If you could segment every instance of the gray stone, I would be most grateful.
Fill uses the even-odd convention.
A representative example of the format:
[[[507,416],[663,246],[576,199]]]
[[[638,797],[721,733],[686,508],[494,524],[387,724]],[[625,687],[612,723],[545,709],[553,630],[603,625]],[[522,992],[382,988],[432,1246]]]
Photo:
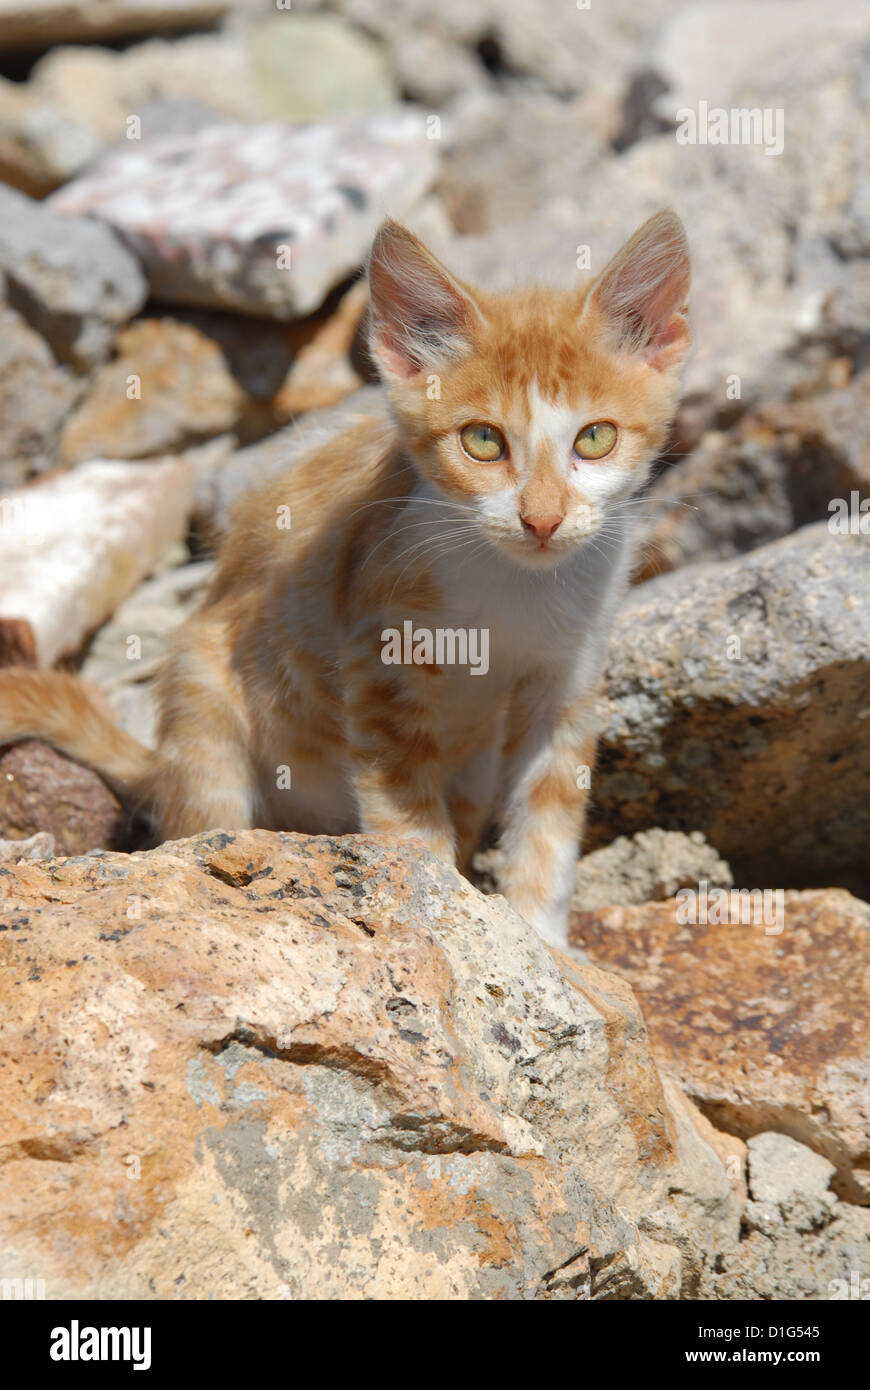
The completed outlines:
[[[699,831],[686,834],[656,828],[639,832],[630,838],[620,837],[605,847],[581,858],[577,865],[574,907],[581,910],[591,910],[615,904],[636,904],[673,897],[680,888],[696,886],[702,878],[711,886],[732,887],[733,877],[729,867]]]
[[[853,492],[865,499],[870,493],[870,371],[865,370],[847,387],[793,402],[774,402],[744,416],[728,433],[709,431],[688,457],[680,460],[655,483],[646,498],[644,510],[652,517],[638,576],[643,579],[693,561],[726,559],[788,534],[797,527],[831,517],[839,505],[853,511]]]
[[[840,884],[866,896],[870,888],[866,848],[870,834],[870,745],[862,732],[870,715],[870,549],[865,536],[835,535],[821,523],[732,561],[686,567],[636,589],[617,618],[612,635],[606,683],[609,707],[593,784],[589,848],[649,827],[703,832],[729,862],[738,883],[749,886]]]
[[[828,1186],[837,1168],[828,1159],[788,1136],[774,1131],[767,1131],[751,1137],[747,1142],[749,1187],[754,1201],[786,1208],[798,1201],[821,1202],[827,1208],[836,1200]]]
[[[0,298],[0,505],[7,490],[18,486],[32,475],[50,469],[57,461],[58,441],[63,422],[80,397],[84,385],[69,368],[58,365],[44,339],[32,329],[23,317]]]
[[[388,209],[400,217],[408,213],[428,190],[436,171],[437,142],[426,138],[424,114],[405,107],[366,117],[338,119],[289,130],[281,124],[216,125],[188,135],[133,144],[107,155],[94,169],[53,195],[49,204],[57,213],[92,216],[114,227],[142,260],[155,298],[190,306],[219,307],[286,320],[314,311],[333,287],[361,266],[377,226]]]
[[[137,261],[108,228],[86,218],[62,218],[15,190],[0,186],[0,269],[5,273],[8,300],[47,341],[57,359],[81,368],[102,360],[109,352],[115,331],[143,306],[148,288]]]

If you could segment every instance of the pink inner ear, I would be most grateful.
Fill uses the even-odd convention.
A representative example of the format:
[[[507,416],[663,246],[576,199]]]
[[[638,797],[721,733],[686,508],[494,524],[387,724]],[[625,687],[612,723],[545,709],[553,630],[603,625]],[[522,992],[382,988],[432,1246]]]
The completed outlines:
[[[417,374],[420,369],[419,365],[409,355],[408,350],[384,332],[375,335],[373,346],[383,365],[400,379],[408,380]]]
[[[685,315],[678,313],[672,315],[665,325],[657,331],[642,353],[643,359],[658,371],[663,371],[678,362],[685,353],[689,345],[690,333],[688,321]]]
[[[676,364],[688,346],[690,337],[685,311],[688,300],[690,276],[688,249],[682,224],[673,212],[664,211],[649,219],[629,240],[605,268],[594,292],[594,300],[611,325],[621,349],[638,356],[659,371]]]

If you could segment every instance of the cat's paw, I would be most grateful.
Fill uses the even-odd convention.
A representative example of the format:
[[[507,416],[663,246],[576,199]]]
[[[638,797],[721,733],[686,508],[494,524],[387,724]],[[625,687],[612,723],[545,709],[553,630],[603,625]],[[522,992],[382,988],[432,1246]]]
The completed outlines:
[[[540,937],[549,945],[563,950],[567,948],[568,942],[568,928],[567,913],[560,909],[545,909],[524,913],[525,920],[532,926]]]

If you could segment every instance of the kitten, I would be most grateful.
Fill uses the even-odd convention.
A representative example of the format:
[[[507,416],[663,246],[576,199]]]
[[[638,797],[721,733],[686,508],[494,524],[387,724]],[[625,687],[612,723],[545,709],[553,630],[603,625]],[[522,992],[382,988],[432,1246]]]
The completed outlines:
[[[501,825],[505,895],[548,942],[563,945],[596,733],[595,707],[611,620],[626,588],[633,543],[632,499],[663,443],[678,396],[678,368],[688,346],[689,251],[676,215],[662,211],[636,233],[590,286],[571,293],[534,288],[494,296],[461,284],[410,232],[390,220],[378,232],[370,260],[370,346],[386,390],[366,416],[241,502],[203,607],[176,633],[160,684],[159,743],[152,754],[111,724],[75,676],[18,670],[0,673],[0,740],[39,736],[96,768],[128,799],[148,809],[162,838],[251,826],[333,834],[355,831],[415,836],[464,870],[492,813]]]

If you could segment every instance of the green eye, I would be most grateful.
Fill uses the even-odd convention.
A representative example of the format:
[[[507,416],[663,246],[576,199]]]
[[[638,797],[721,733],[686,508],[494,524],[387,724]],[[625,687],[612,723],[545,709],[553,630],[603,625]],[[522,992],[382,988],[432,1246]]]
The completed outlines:
[[[617,435],[617,429],[611,422],[605,421],[591,423],[584,427],[576,436],[573,447],[575,454],[584,459],[591,460],[598,460],[610,453],[616,443]]]
[[[501,459],[506,454],[506,442],[502,433],[494,426],[482,422],[466,425],[461,431],[459,436],[462,447],[469,456],[477,461],[490,462]]]

